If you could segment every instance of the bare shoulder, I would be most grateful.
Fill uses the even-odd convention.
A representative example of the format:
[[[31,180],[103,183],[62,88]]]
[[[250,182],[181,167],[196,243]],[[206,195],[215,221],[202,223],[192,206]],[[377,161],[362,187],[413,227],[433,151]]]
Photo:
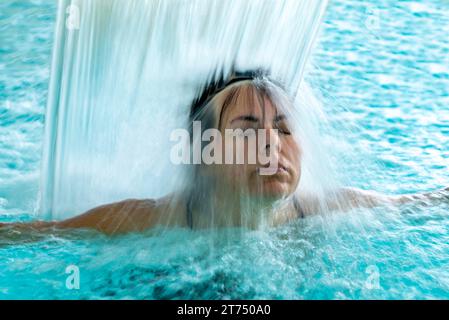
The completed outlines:
[[[295,196],[297,200],[301,211],[302,217],[305,217],[317,214],[320,212],[320,202],[318,196],[314,195],[315,194],[304,192],[299,193]]]
[[[186,221],[186,196],[182,193],[173,193],[158,199],[155,202],[155,213],[163,224],[167,225],[184,227],[187,226]]]
[[[394,197],[390,197],[371,190],[365,190],[353,187],[339,187],[341,188],[327,190],[325,194],[319,195],[309,193],[305,193],[298,195],[298,199],[305,216],[317,214],[324,212],[337,211],[347,211],[353,208],[361,207],[365,207],[369,208],[385,204],[389,204],[394,202]]]
[[[332,211],[344,211],[353,206],[362,199],[366,200],[378,196],[374,191],[364,190],[352,187],[333,187],[331,188],[326,188],[320,191],[301,190],[297,195],[298,201],[305,216],[320,214]]]

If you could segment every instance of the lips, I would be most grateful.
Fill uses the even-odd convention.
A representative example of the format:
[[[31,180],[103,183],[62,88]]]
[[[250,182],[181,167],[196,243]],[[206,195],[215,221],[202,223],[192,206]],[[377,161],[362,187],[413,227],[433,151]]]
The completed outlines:
[[[257,175],[258,175],[262,177],[279,176],[288,175],[290,171],[288,168],[288,167],[281,163],[278,163],[276,167],[272,168],[276,170],[277,171],[275,171],[271,173],[269,166],[265,166],[261,168],[260,167],[256,169]],[[262,168],[265,169],[265,170],[267,174],[261,174],[260,171]],[[268,174],[269,171],[271,174]]]
[[[285,166],[281,164],[278,165],[278,171],[276,172],[283,172],[288,173],[289,171],[286,166]]]

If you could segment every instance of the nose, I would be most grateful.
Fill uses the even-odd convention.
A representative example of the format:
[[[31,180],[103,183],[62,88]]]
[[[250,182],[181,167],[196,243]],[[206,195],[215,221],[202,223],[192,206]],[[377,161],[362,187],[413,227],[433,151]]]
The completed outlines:
[[[280,147],[280,143],[279,134],[277,129],[269,128],[267,128],[266,131],[266,148],[273,150],[280,151],[278,150]]]
[[[280,151],[281,145],[278,131],[277,129],[269,128],[264,128],[265,130],[265,141],[263,141],[263,143],[259,145],[261,150],[260,151],[265,153],[266,156],[278,157]]]

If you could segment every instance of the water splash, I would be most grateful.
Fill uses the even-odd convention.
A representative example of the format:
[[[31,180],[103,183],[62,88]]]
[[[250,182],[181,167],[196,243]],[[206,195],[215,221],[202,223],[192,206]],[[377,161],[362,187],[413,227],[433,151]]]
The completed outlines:
[[[181,127],[188,113],[187,107],[195,92],[195,88],[217,69],[229,70],[233,63],[242,68],[262,67],[271,69],[273,76],[283,79],[290,87],[295,96],[298,91],[305,66],[321,22],[327,2],[314,0],[258,1],[235,0],[229,1],[162,1],[60,0],[59,5],[46,121],[40,210],[43,217],[62,218],[76,214],[95,205],[129,197],[158,197],[173,189],[179,182],[179,169],[169,163],[169,133],[175,128]]]

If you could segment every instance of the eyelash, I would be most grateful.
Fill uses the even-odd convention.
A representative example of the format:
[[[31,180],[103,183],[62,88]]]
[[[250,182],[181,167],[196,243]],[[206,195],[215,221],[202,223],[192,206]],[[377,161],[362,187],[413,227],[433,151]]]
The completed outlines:
[[[276,128],[280,134],[285,135],[290,135],[292,134],[290,130],[286,129],[284,129],[277,127],[279,128]],[[245,131],[248,129],[252,129],[256,130],[258,129],[257,126],[246,126],[248,127],[243,127],[242,130]]]
[[[278,129],[281,134],[287,135],[291,135],[291,132],[287,130]]]
[[[291,131],[286,128],[280,128],[283,126],[279,127],[279,126],[275,129],[278,129],[278,132],[284,135],[291,135]]]

